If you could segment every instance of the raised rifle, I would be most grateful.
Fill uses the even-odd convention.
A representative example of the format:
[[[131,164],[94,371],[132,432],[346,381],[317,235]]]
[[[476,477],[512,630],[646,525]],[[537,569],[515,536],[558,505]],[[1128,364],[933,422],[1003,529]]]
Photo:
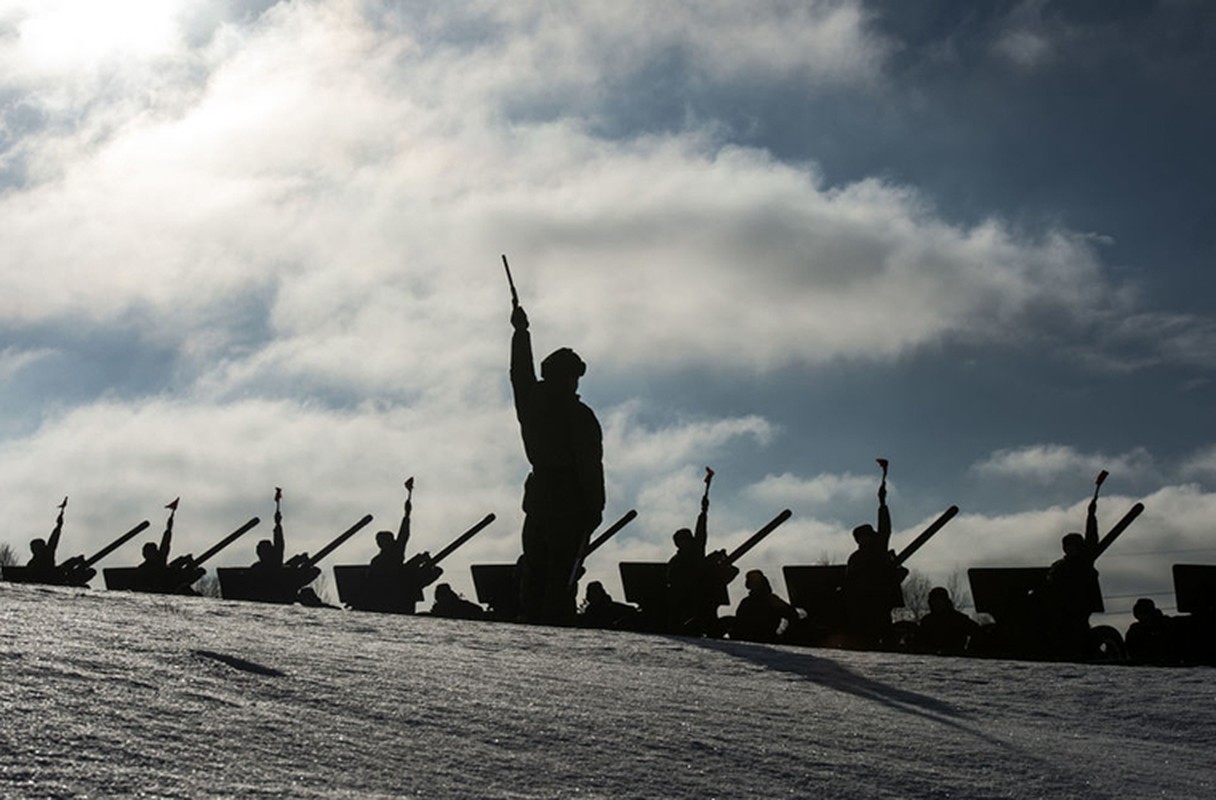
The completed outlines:
[[[501,256],[507,279],[511,295],[513,309],[519,307],[519,297],[515,287],[507,258],[505,254]]]

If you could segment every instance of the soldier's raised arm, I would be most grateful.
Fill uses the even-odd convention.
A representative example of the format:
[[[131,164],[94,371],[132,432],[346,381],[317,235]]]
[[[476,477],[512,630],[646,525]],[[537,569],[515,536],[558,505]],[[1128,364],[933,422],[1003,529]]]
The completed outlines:
[[[886,502],[887,491],[886,487],[885,474],[884,479],[880,487],[878,494],[880,503],[878,510],[878,525],[877,532],[881,542],[881,549],[885,551],[889,548],[889,544],[892,531],[890,512]]]
[[[399,553],[403,559],[404,555],[410,535],[412,510],[412,494],[414,483],[414,478],[412,476],[405,481],[404,485],[407,491],[407,496],[403,505],[403,516],[399,528],[395,543]]]
[[[513,329],[509,375],[513,391],[517,416],[521,413],[531,391],[537,383],[528,318],[522,306],[513,307],[511,322]]]
[[[1097,556],[1099,541],[1098,523],[1096,517],[1096,511],[1098,498],[1101,487],[1109,474],[1106,470],[1101,470],[1095,480],[1095,487],[1093,497],[1088,505],[1086,518],[1085,537],[1086,550],[1092,558]]]
[[[274,518],[273,536],[271,548],[271,561],[276,565],[282,565],[284,560],[285,552],[285,538],[282,523],[282,515],[281,508],[282,492],[281,488],[276,487],[275,499],[276,507]]]
[[[64,501],[58,506],[59,510],[54,528],[47,540],[46,544],[49,554],[50,561],[52,565],[55,563],[57,547],[61,537],[64,520],[65,509],[69,498],[65,496]]]
[[[706,476],[704,480],[705,487],[700,504],[700,510],[696,522],[694,533],[694,541],[703,555],[707,546],[708,536],[707,524],[709,505],[709,492],[711,483],[715,473],[711,468],[706,467]]]
[[[161,565],[166,564],[171,547],[172,535],[176,511],[179,504],[180,498],[175,498],[175,500],[165,506],[170,510],[158,549]]]

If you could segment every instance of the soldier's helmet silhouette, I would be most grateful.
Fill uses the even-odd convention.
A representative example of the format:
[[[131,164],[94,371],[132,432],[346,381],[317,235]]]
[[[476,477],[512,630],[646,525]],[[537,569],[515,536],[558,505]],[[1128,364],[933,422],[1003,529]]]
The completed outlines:
[[[586,364],[573,350],[567,347],[563,347],[553,352],[542,361],[540,367],[541,375],[544,380],[557,379],[576,380],[584,375],[586,371]]]

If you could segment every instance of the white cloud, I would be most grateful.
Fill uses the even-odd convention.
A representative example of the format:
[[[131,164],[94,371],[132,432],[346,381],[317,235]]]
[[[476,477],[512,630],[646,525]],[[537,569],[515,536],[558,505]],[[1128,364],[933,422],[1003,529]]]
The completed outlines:
[[[1120,455],[1107,455],[1099,453],[1084,453],[1066,445],[1052,444],[1040,444],[998,451],[985,460],[972,466],[973,471],[983,476],[999,478],[1013,478],[1046,486],[1054,484],[1061,480],[1075,480],[1079,483],[1087,479],[1093,480],[1103,469],[1123,479],[1145,480],[1157,472],[1151,455],[1141,447]]]
[[[798,505],[813,508],[821,508],[841,501],[851,504],[865,500],[872,500],[877,490],[877,482],[873,476],[859,476],[848,473],[837,475],[825,473],[808,479],[801,478],[790,473],[770,475],[746,489],[749,495],[766,502],[786,506]]]
[[[207,66],[206,83],[188,70],[164,95],[172,115],[128,109],[125,96],[97,95],[86,114],[110,103],[131,113],[99,138],[95,129],[31,138],[24,146],[43,179],[0,200],[0,231],[8,244],[0,263],[0,318],[19,325],[71,317],[104,323],[135,320],[158,340],[205,347],[198,360],[228,356],[203,378],[209,390],[239,392],[254,379],[335,383],[377,393],[407,391],[406,382],[455,381],[463,368],[481,372],[500,357],[504,296],[494,258],[503,250],[516,257],[520,287],[540,334],[575,343],[594,365],[631,370],[686,365],[752,371],[852,357],[887,359],[947,339],[1022,338],[1027,315],[1050,308],[1078,321],[1128,303],[1106,283],[1090,237],[1061,231],[1026,239],[994,220],[966,228],[941,221],[915,190],[875,179],[827,189],[810,167],[782,164],[763,152],[721,145],[708,129],[623,141],[596,139],[579,119],[507,122],[495,108],[504,89],[542,88],[557,73],[545,59],[586,59],[591,74],[613,69],[608,50],[579,50],[584,41],[625,41],[654,54],[682,35],[694,52],[731,53],[716,68],[779,75],[795,61],[807,69],[844,54],[818,45],[851,31],[850,58],[876,59],[882,48],[863,46],[862,17],[853,4],[782,6],[766,17],[726,4],[699,12],[582,10],[608,31],[573,16],[502,10],[488,34],[456,47],[408,18],[387,29],[369,25],[354,4],[298,4],[276,8],[252,28],[228,27],[195,57]],[[270,339],[251,352],[223,352],[243,331],[225,330],[215,311],[252,293],[267,297]],[[723,48],[740,25],[754,49]]]
[[[1211,445],[1200,450],[1185,460],[1180,468],[1180,474],[1185,478],[1212,481],[1216,480],[1216,445]]]
[[[0,380],[8,380],[27,367],[44,359],[54,356],[56,351],[47,348],[27,349],[20,349],[16,347],[6,347],[0,351]]]
[[[1050,60],[1053,52],[1050,40],[1040,32],[1024,29],[1005,30],[994,44],[994,51],[1020,68],[1029,69],[1039,67]]]

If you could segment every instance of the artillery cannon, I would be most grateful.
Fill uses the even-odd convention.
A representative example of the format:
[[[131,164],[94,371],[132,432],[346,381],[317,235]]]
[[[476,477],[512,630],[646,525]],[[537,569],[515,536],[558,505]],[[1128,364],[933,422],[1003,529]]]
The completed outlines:
[[[843,564],[829,565],[786,565],[782,571],[791,605],[806,612],[808,616],[798,627],[797,640],[807,644],[837,643],[846,626],[847,613],[844,586],[848,568]],[[951,505],[892,558],[892,568],[899,569],[960,512],[958,506]],[[901,587],[898,596],[894,607],[903,607],[904,600]]]
[[[260,523],[260,518],[254,517],[227,535],[197,558],[187,554],[175,559],[160,569],[150,569],[139,566],[108,568],[102,571],[107,590],[133,591],[160,594],[178,594],[187,595],[196,593],[191,587],[206,573],[202,565]],[[149,525],[145,523],[138,530],[145,528]]]
[[[1170,620],[1177,642],[1178,663],[1216,666],[1216,565],[1174,564],[1172,568],[1176,605],[1180,615]]]
[[[519,580],[517,564],[475,564],[470,567],[478,602],[489,608],[489,618],[500,620],[515,620],[519,614]],[[588,557],[638,516],[636,510],[631,509],[605,530],[592,538],[573,570],[571,584],[576,583],[581,574],[582,566]]]
[[[23,565],[8,565],[0,567],[0,575],[6,581],[18,583],[45,583],[55,585],[85,587],[96,573],[92,566],[150,526],[150,521],[145,520],[123,534],[88,558],[79,556],[69,559],[55,568],[54,572],[48,575],[43,571]]]
[[[641,611],[641,627],[657,631],[684,627],[683,620],[672,620],[672,615],[683,616],[675,611],[676,600],[673,596],[669,580],[669,564],[665,562],[620,562],[619,569],[626,601],[638,605]],[[792,511],[785,509],[728,554],[716,553],[707,554],[703,563],[701,590],[706,593],[703,605],[716,608],[730,603],[727,587],[738,573],[735,563],[792,516]]]
[[[424,600],[423,589],[436,581],[443,573],[440,563],[497,519],[491,512],[433,556],[428,552],[420,552],[399,565],[392,565],[381,570],[371,565],[339,565],[334,567],[334,575],[340,600],[348,607],[358,610],[405,614],[415,614],[417,603]]]
[[[316,565],[341,545],[373,521],[372,515],[368,514],[332,540],[312,556],[298,555],[281,564],[258,564],[248,567],[217,568],[216,572],[220,585],[221,597],[230,599],[279,604],[291,604],[299,599],[301,591],[320,575],[320,570]]]
[[[984,646],[985,654],[1032,659],[1064,657],[1103,661],[1121,661],[1124,657],[1123,639],[1118,631],[1109,626],[1086,627],[1081,630],[1085,641],[1061,643],[1053,627],[1053,612],[1045,598],[1049,584],[1049,567],[1019,567],[1015,568],[971,568],[967,572],[976,612],[990,614],[995,622],[988,632]],[[1098,542],[1090,555],[1095,562],[1144,511],[1143,503],[1136,503]],[[1100,583],[1095,577],[1084,600],[1088,614],[1105,612]]]

